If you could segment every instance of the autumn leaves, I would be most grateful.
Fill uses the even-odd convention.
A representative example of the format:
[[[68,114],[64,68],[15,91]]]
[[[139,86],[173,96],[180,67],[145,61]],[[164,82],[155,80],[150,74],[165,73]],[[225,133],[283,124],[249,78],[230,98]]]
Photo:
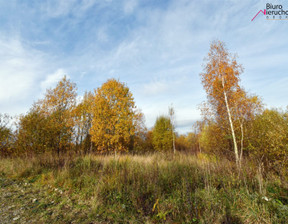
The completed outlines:
[[[236,57],[230,54],[227,50],[224,43],[220,41],[215,41],[210,45],[210,50],[206,59],[207,64],[204,68],[204,72],[200,74],[204,88],[207,94],[208,102],[208,107],[204,108],[205,115],[210,114],[210,121],[214,121],[218,126],[227,129],[229,128],[233,142],[233,146],[236,163],[240,168],[243,152],[244,127],[243,125],[244,121],[255,115],[257,111],[257,109],[261,107],[261,104],[257,97],[249,97],[239,84],[240,80],[240,74],[244,71],[241,65],[236,62]],[[241,145],[239,150],[235,129],[238,124],[241,130],[240,136]],[[210,110],[210,113],[206,113]]]
[[[114,79],[110,79],[99,88],[95,92],[94,105],[91,110],[93,117],[91,130],[92,140],[95,144],[98,150],[106,151],[115,153],[129,150],[133,148],[133,139],[136,132],[137,123],[142,116],[136,111],[136,107],[131,93],[126,85]]]
[[[133,139],[135,135],[138,120],[142,118],[141,114],[136,111],[136,107],[131,93],[126,85],[114,79],[110,79],[93,93],[86,93],[80,103],[76,105],[76,85],[65,77],[57,84],[56,88],[47,90],[44,99],[35,103],[27,115],[21,117],[19,122],[17,144],[23,151],[34,152],[39,152],[50,151],[59,153],[65,151],[73,149],[76,151],[85,153],[90,152],[95,149],[99,151],[115,152],[127,151],[133,147]]]
[[[257,95],[249,95],[240,84],[240,75],[243,71],[242,66],[238,64],[235,57],[228,52],[223,42],[218,41],[214,41],[211,45],[203,72],[201,75],[202,83],[207,94],[208,102],[202,106],[202,111],[205,119],[201,127],[199,142],[206,152],[229,153],[229,149],[233,150],[236,163],[238,168],[241,168],[242,160],[244,154],[257,161],[259,166],[264,162],[267,169],[269,167],[280,171],[287,163],[287,152],[288,126],[287,113],[280,112],[276,110],[265,110],[261,101]],[[279,128],[272,128],[275,124]],[[284,166],[278,166],[281,162]],[[270,131],[266,127],[271,127]],[[268,143],[266,139],[270,139]]]

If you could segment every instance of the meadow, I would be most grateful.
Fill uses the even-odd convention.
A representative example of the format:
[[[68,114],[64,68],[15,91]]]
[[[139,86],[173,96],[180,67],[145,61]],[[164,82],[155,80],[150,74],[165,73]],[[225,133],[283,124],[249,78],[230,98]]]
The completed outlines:
[[[9,211],[5,209],[6,221],[23,223],[27,222],[44,223],[182,223],[287,223],[288,211],[288,183],[286,179],[274,173],[265,171],[248,160],[243,161],[241,173],[237,168],[235,162],[201,153],[194,155],[182,153],[172,154],[153,153],[142,155],[92,155],[73,155],[63,154],[58,157],[47,154],[22,158],[1,158],[0,163],[0,175],[2,214],[5,203],[24,212],[17,216],[9,215]]]

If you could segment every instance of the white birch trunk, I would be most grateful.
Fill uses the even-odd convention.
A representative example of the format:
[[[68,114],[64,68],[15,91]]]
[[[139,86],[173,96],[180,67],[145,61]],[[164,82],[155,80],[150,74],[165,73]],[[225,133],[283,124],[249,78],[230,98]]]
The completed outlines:
[[[241,147],[240,152],[239,165],[240,169],[241,167],[243,153],[243,149],[244,135],[244,130],[242,121],[240,125],[241,133]]]
[[[239,166],[239,156],[237,143],[235,133],[232,119],[229,106],[227,96],[227,94],[224,88],[225,86],[224,82],[224,78],[222,75],[222,82],[224,97],[227,111],[230,125],[232,135],[234,146],[235,157],[237,166]]]

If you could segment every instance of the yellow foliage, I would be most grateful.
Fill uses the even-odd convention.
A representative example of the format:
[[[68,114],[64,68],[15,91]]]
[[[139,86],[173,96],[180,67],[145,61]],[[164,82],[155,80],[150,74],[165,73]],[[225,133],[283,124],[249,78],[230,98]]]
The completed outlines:
[[[137,123],[141,115],[135,111],[136,108],[132,94],[129,89],[125,84],[118,81],[114,79],[110,79],[99,88],[95,92],[94,103],[91,111],[93,115],[92,124],[91,130],[92,140],[95,144],[98,150],[113,152],[120,151],[128,151],[132,147],[133,141],[133,136],[135,135]]]

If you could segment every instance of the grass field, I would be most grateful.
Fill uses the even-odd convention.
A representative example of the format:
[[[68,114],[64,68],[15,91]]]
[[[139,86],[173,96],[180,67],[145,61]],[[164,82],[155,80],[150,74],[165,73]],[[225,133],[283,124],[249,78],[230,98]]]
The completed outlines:
[[[244,162],[242,173],[238,172],[234,163],[222,158],[210,157],[204,154],[194,155],[176,154],[178,155],[153,154],[149,155],[122,155],[117,157],[111,156],[88,155],[84,156],[61,156],[57,158],[47,155],[29,158],[0,159],[0,176],[1,194],[0,198],[1,210],[0,223],[115,223],[287,223],[288,217],[288,188],[287,180],[271,173],[264,173],[248,161]]]

